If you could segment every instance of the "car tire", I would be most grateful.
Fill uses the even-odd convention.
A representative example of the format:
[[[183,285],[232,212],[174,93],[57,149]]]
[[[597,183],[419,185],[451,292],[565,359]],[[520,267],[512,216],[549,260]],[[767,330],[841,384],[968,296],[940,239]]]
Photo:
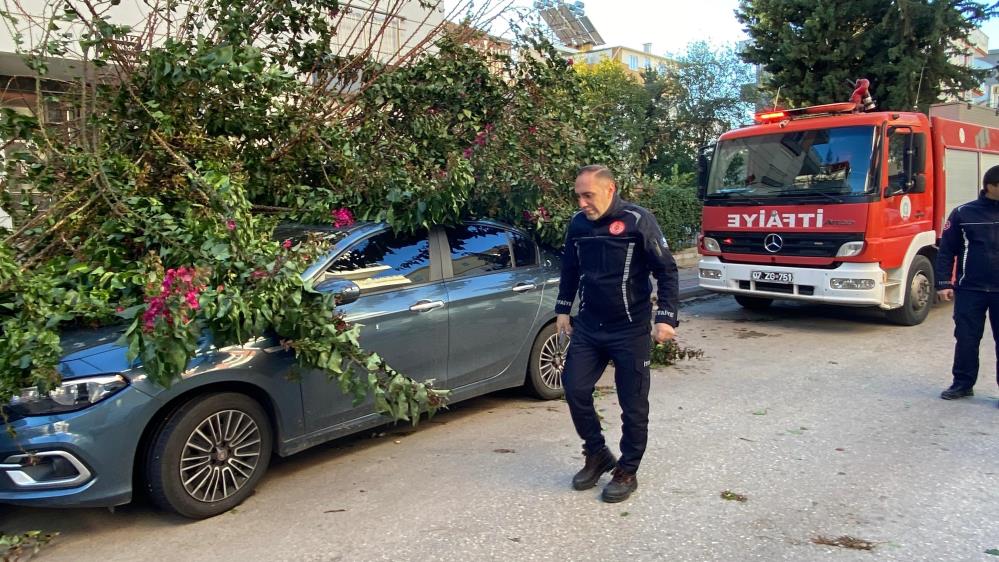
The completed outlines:
[[[217,393],[199,396],[184,404],[172,414],[151,442],[146,463],[146,482],[150,497],[157,506],[192,519],[202,519],[223,513],[238,505],[251,495],[258,481],[267,470],[272,450],[272,432],[269,417],[257,401],[243,394],[235,393]]]
[[[528,387],[532,394],[539,398],[546,400],[554,400],[562,397],[564,393],[561,380],[568,344],[568,337],[560,348],[557,335],[556,323],[552,322],[542,329],[535,339],[529,361],[528,376]]]
[[[770,298],[765,298],[742,295],[734,295],[736,302],[744,308],[751,310],[764,310],[770,307],[774,300]]]
[[[912,262],[904,289],[905,294],[902,306],[898,308],[889,310],[886,313],[888,320],[896,324],[907,326],[912,326],[920,324],[926,319],[933,304],[935,295],[935,281],[933,268],[928,258],[922,255],[916,255]]]

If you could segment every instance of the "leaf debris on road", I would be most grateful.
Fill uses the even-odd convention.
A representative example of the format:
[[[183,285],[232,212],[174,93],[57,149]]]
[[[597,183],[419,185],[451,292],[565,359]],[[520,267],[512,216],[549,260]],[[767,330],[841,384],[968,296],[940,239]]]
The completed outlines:
[[[730,501],[746,502],[748,499],[748,497],[742,494],[741,494],[727,490],[720,492],[720,498]]]
[[[845,535],[832,539],[821,535],[811,539],[811,542],[818,544],[860,550],[873,550],[875,546],[873,542]]]

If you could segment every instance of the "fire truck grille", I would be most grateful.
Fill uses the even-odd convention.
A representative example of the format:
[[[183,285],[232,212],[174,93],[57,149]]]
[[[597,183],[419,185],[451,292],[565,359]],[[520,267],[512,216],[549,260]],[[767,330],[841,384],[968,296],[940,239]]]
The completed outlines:
[[[705,232],[705,236],[713,238],[718,241],[723,253],[753,254],[810,257],[835,257],[840,247],[847,242],[864,240],[863,233],[787,233],[749,232]]]

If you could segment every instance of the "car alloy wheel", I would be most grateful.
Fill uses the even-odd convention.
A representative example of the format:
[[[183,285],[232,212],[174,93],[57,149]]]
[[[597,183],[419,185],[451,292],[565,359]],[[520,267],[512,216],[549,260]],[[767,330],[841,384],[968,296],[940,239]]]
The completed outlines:
[[[180,466],[180,477],[186,491],[193,498],[202,502],[216,502],[227,498],[241,489],[252,476],[259,462],[261,442],[260,429],[251,417],[237,410],[225,410],[213,414],[201,422],[189,436],[183,448]]]
[[[568,348],[569,342],[568,338],[564,338],[560,346],[558,334],[553,334],[543,344],[539,358],[539,369],[543,383],[549,388],[555,390],[562,390],[562,383],[561,379],[565,364],[566,354]]]
[[[144,469],[147,489],[153,502],[159,506],[193,519],[212,517],[233,508],[248,498],[267,469],[272,451],[273,435],[269,416],[257,400],[243,393],[222,392],[195,396],[167,414],[148,446]]]

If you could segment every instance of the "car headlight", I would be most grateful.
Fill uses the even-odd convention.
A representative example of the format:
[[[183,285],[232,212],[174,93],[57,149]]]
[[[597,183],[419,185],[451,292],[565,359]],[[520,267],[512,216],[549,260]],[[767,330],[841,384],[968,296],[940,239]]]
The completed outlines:
[[[864,249],[865,245],[865,241],[852,241],[843,244],[839,249],[835,257],[853,257],[859,255]]]
[[[102,401],[129,385],[128,380],[120,375],[104,375],[63,381],[60,385],[47,392],[40,392],[37,387],[25,388],[11,400],[5,409],[11,418],[18,418],[29,416],[47,415],[78,410],[85,408]]]
[[[721,249],[719,244],[717,240],[711,237],[704,237],[702,241],[704,247],[707,251],[711,252],[720,253]]]

